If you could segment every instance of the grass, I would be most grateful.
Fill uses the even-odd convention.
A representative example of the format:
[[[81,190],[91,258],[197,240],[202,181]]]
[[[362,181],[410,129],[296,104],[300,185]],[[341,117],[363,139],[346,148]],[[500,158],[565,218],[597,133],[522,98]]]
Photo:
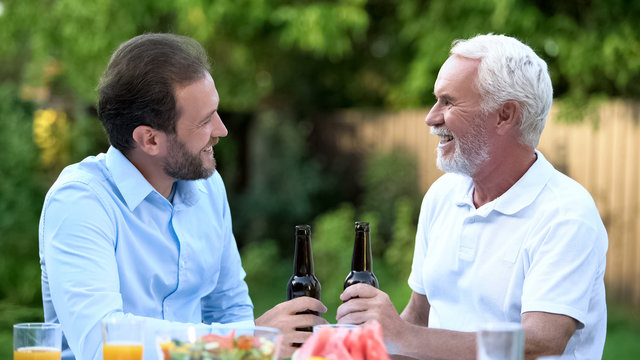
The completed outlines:
[[[603,360],[634,360],[640,358],[640,308],[631,308],[626,306],[618,305],[610,302],[608,305],[608,320],[607,337],[604,350]]]

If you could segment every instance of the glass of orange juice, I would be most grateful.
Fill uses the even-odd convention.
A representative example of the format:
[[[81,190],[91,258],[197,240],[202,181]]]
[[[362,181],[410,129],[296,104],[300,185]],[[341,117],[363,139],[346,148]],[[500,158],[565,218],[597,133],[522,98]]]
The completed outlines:
[[[22,323],[13,325],[14,360],[61,360],[61,352],[62,332],[60,324],[50,323]]]
[[[142,319],[123,316],[115,316],[106,318],[102,322],[103,352],[103,360],[143,360],[144,327],[144,323]]]

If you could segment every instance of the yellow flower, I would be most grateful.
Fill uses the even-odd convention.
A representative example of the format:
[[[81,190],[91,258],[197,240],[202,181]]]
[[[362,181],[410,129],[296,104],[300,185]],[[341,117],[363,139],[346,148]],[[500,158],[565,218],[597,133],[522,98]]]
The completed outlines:
[[[58,160],[63,161],[66,154],[66,149],[69,126],[66,113],[52,109],[45,109],[43,110],[37,110],[34,115],[33,126],[33,131],[34,141],[41,150],[41,160],[43,165],[53,165]]]

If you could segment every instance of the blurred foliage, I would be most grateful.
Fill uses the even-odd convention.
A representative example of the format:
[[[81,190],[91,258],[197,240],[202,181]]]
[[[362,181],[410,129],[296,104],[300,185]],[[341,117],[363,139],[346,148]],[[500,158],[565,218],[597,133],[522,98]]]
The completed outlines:
[[[226,110],[253,111],[259,106],[286,106],[310,110],[354,106],[416,107],[430,103],[433,83],[453,39],[489,32],[513,35],[530,44],[549,64],[557,95],[585,98],[594,94],[623,97],[637,97],[640,93],[640,2],[624,0],[576,0],[560,2],[548,0],[438,0],[426,2],[418,0],[347,0],[298,2],[287,0],[186,0],[94,1],[72,0],[47,1],[35,0],[2,0],[3,12],[0,16],[0,77],[36,89],[49,86],[52,97],[67,95],[75,101],[94,101],[96,81],[117,45],[135,35],[150,31],[170,31],[192,36],[204,44],[213,60],[213,72]]]
[[[14,303],[36,303],[39,299],[39,286],[40,272],[38,261],[37,239],[39,212],[46,186],[38,175],[42,173],[38,150],[33,140],[32,118],[34,107],[32,103],[17,99],[15,87],[5,83],[0,86],[0,114],[2,114],[3,128],[0,134],[0,171],[2,180],[0,182],[0,234],[0,254],[3,254],[0,266],[0,299],[6,299]]]
[[[247,183],[244,191],[239,195],[231,194],[230,199],[234,222],[235,234],[245,242],[261,241],[265,236],[279,240],[287,254],[293,250],[293,231],[295,225],[309,222],[317,214],[325,209],[331,198],[335,198],[336,180],[330,173],[323,173],[319,163],[309,156],[306,141],[311,124],[303,121],[295,122],[290,115],[280,112],[266,111],[257,115],[247,139],[250,144],[247,166],[249,170],[246,175]]]
[[[388,244],[394,233],[394,216],[396,209],[392,204],[404,197],[415,200],[421,197],[418,190],[418,167],[415,159],[404,149],[394,149],[393,152],[370,154],[366,160],[366,166],[360,181],[363,186],[364,197],[362,203],[365,209],[376,214],[379,220],[377,227],[379,232]]]
[[[640,310],[614,301],[608,300],[608,313],[607,336],[604,349],[603,360],[637,359],[640,352],[640,342],[637,341],[640,337]]]

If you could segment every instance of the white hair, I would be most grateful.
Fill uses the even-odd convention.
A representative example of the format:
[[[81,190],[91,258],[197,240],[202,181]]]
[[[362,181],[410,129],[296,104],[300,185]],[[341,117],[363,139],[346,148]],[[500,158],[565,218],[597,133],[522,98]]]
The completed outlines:
[[[553,90],[546,62],[539,57],[531,48],[514,38],[502,35],[482,34],[466,40],[457,40],[453,42],[450,54],[473,59],[480,59],[476,87],[482,98],[481,108],[484,113],[496,110],[500,106],[509,100],[514,100],[519,104],[521,111],[520,142],[533,148],[537,146],[553,101]]]

